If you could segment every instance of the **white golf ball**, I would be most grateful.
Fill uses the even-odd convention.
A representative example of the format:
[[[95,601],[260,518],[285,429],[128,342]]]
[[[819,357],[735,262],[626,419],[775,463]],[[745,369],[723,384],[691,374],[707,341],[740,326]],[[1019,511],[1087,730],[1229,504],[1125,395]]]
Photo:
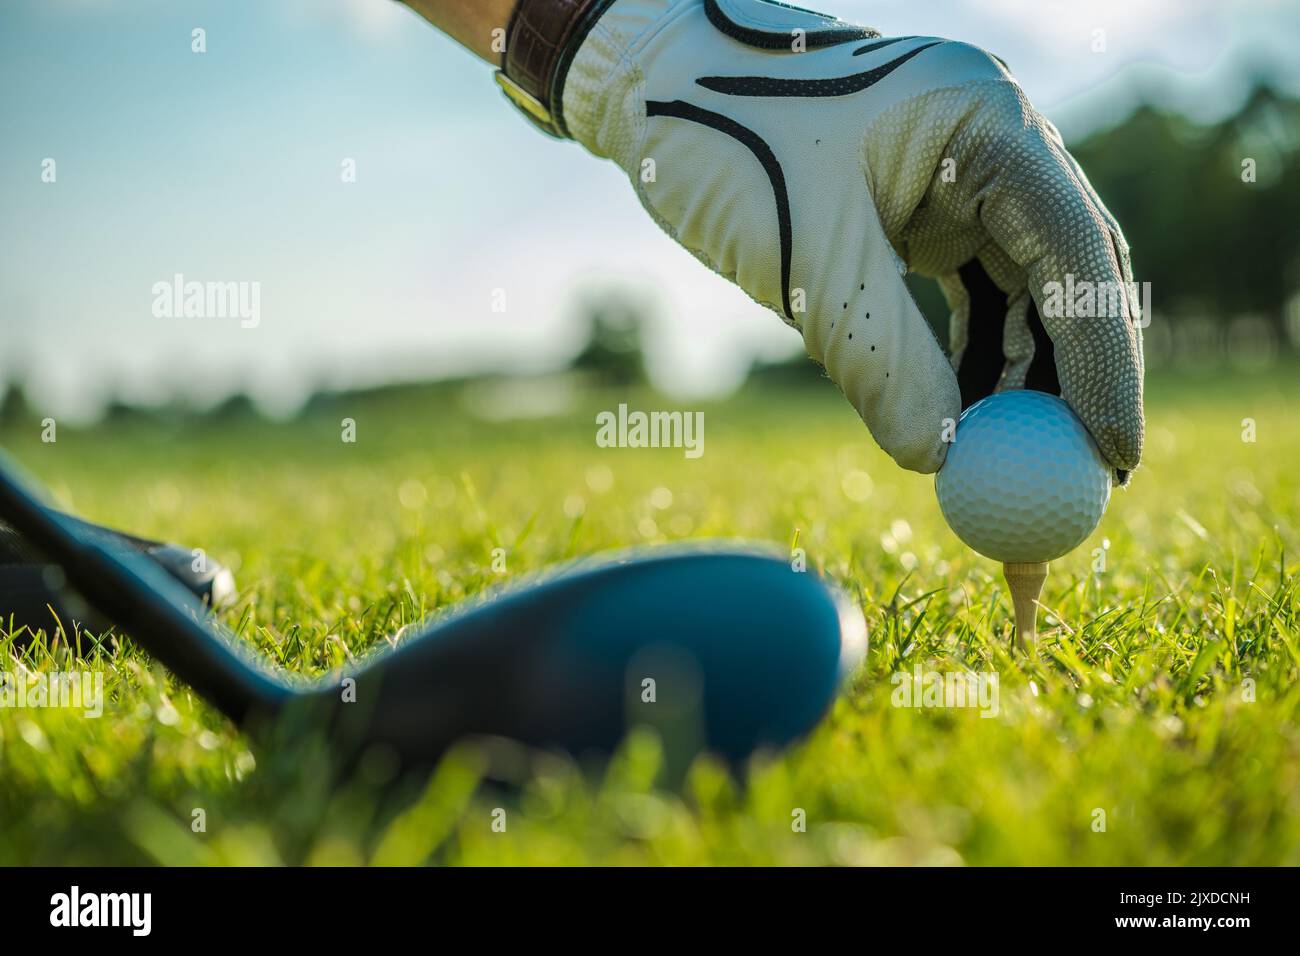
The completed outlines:
[[[1066,554],[1083,542],[1099,523],[1110,498],[1111,472],[1086,428],[1061,398],[1027,389],[999,392],[972,405],[962,414],[944,464],[936,477],[936,492],[943,515],[955,534],[974,551],[1001,562],[1046,562]]]

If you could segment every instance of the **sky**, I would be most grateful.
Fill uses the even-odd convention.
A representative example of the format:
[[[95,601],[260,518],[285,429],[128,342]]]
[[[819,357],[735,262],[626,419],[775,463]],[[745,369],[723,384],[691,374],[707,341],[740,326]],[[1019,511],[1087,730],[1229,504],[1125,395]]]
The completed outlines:
[[[561,364],[581,344],[583,297],[616,287],[645,300],[654,318],[648,349],[655,381],[680,395],[710,394],[734,387],[754,357],[777,358],[802,351],[797,334],[681,250],[648,219],[616,167],[536,132],[499,96],[489,68],[391,0],[230,0],[179,3],[148,0],[5,0],[0,5],[0,379],[22,380],[39,410],[75,419],[92,417],[112,396],[146,404],[177,400],[204,406],[243,390],[272,414],[289,414],[315,389],[359,386],[493,369],[540,370]],[[1163,89],[1171,104],[1208,118],[1231,107],[1254,73],[1277,73],[1294,88],[1300,61],[1287,46],[1300,34],[1300,4],[1292,0],[932,0],[821,0],[819,9],[893,33],[940,35],[983,45],[1006,60],[1035,103],[1070,136],[1122,118],[1139,90]],[[192,281],[257,284],[260,320],[161,315],[157,289],[178,274]],[[193,28],[206,30],[207,52],[191,52]],[[343,163],[355,162],[355,182],[342,182]],[[1105,30],[1105,52],[1092,50],[1096,30]]]

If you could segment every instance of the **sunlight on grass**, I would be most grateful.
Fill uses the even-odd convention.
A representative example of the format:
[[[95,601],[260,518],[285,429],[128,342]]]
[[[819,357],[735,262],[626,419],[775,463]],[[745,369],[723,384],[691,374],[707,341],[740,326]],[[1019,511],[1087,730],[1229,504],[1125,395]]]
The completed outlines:
[[[1130,489],[1117,492],[1101,528],[1081,549],[1054,564],[1042,602],[1048,610],[1037,658],[1012,653],[1009,603],[996,565],[965,551],[941,522],[930,479],[897,471],[831,389],[753,394],[706,408],[707,454],[696,462],[673,450],[609,450],[594,445],[594,414],[626,397],[592,395],[580,416],[486,425],[446,398],[375,397],[339,413],[358,420],[360,442],[345,446],[326,416],[286,426],[239,420],[179,430],[136,422],[60,434],[57,446],[8,432],[3,444],[83,516],[204,548],[236,570],[243,598],[224,620],[261,653],[292,672],[319,674],[382,646],[421,617],[532,570],[597,550],[696,538],[746,538],[805,549],[809,563],[861,602],[872,634],[869,656],[821,728],[790,753],[759,758],[743,783],[708,758],[697,761],[682,786],[665,787],[665,755],[651,734],[634,734],[606,769],[507,748],[491,757],[513,768],[517,787],[484,786],[484,755],[458,749],[430,779],[394,794],[377,772],[338,792],[325,789],[322,756],[309,743],[258,754],[217,714],[125,640],[28,643],[0,636],[0,670],[27,673],[82,669],[103,673],[108,701],[100,720],[56,710],[0,708],[0,863],[909,864],[1300,864],[1300,600],[1297,589],[1300,441],[1294,368],[1151,389],[1147,459]],[[915,669],[998,674],[999,712],[894,707],[891,674]],[[1257,420],[1258,442],[1241,441],[1241,419]]]

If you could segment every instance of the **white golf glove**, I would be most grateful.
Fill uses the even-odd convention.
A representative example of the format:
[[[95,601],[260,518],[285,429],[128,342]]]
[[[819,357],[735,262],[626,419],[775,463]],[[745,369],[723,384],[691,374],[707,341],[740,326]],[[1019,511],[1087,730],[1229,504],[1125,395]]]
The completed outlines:
[[[1123,481],[1139,461],[1143,436],[1141,343],[1127,246],[1120,230],[1048,121],[1034,109],[1000,60],[971,45],[925,37],[889,37],[811,12],[764,0],[615,0],[590,26],[561,81],[560,128],[596,154],[610,158],[628,173],[648,213],[678,242],[801,332],[809,354],[826,368],[884,449],[903,467],[929,473],[941,467],[959,410],[996,389],[1030,387],[1060,393],[1080,416]],[[902,281],[908,269],[938,278],[952,309],[952,361],[946,357]],[[1051,282],[1073,291],[1103,282],[1096,316],[1063,306]]]

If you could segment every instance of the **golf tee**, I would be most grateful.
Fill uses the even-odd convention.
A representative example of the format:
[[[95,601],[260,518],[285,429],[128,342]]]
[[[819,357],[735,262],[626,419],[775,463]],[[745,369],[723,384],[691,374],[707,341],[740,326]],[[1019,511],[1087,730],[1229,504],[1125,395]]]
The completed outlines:
[[[1049,567],[1046,562],[1034,562],[1014,563],[1004,563],[1004,575],[1008,584],[1013,603],[1018,641],[1023,647],[1036,641],[1036,616],[1038,603]]]

